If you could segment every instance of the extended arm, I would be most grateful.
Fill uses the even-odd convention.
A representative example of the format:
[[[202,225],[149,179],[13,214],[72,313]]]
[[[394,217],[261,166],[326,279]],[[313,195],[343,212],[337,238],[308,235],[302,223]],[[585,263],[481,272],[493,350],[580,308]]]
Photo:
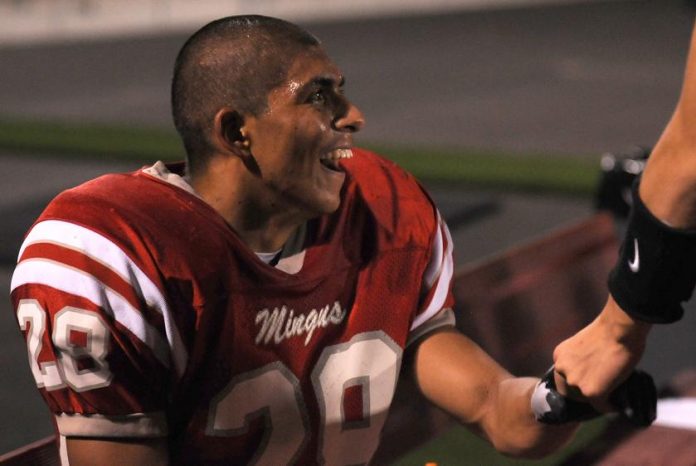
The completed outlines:
[[[647,208],[657,219],[674,228],[696,231],[696,27],[692,36],[682,91],[675,110],[653,151],[642,176],[639,188],[640,197]],[[601,406],[603,398],[631,371],[642,355],[650,328],[649,324],[633,318],[623,311],[611,295],[606,305],[598,317],[587,327],[558,346],[553,354],[557,370],[563,376],[556,379],[561,391],[566,392],[565,383],[571,386],[570,390],[589,398],[597,406]]]
[[[414,371],[417,382],[423,394],[432,402],[458,418],[463,423],[469,425],[493,444],[497,450],[508,455],[524,457],[541,457],[554,451],[566,443],[573,435],[578,424],[566,424],[558,426],[545,425],[536,421],[530,407],[530,399],[538,380],[534,378],[515,378],[496,363],[480,348],[465,336],[453,330],[447,330],[432,334],[419,344],[414,355]]]
[[[674,113],[652,152],[643,175],[640,187],[640,195],[648,209],[658,218],[674,227],[686,229],[696,229],[696,26],[692,35],[681,94]]]

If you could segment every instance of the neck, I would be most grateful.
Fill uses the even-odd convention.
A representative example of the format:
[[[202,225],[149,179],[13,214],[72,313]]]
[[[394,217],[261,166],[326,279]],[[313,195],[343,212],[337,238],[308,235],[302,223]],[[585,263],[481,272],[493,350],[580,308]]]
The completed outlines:
[[[278,206],[272,202],[267,202],[263,193],[258,193],[258,183],[248,179],[244,168],[239,160],[235,158],[214,157],[202,173],[189,176],[188,180],[198,195],[219,213],[249,248],[256,252],[270,252],[280,250],[298,227],[308,220],[293,209],[288,209],[283,206]]]

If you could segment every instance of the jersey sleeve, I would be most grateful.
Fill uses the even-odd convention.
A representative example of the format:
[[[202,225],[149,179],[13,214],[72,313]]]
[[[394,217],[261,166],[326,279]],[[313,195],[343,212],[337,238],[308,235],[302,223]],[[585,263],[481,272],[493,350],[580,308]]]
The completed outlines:
[[[418,311],[410,329],[409,338],[409,343],[438,328],[445,326],[452,326],[456,323],[452,309],[454,302],[452,291],[452,285],[454,268],[453,253],[453,242],[447,226],[441,215],[437,211],[437,222],[433,236],[430,257],[422,279],[422,293]]]
[[[11,284],[11,297],[19,325],[26,339],[31,370],[41,394],[54,414],[59,432],[66,436],[103,437],[154,437],[167,435],[166,404],[171,384],[181,375],[186,356],[160,285],[156,280],[152,265],[142,258],[134,258],[132,243],[138,242],[134,234],[131,239],[120,241],[85,226],[67,221],[49,219],[37,223],[29,232],[21,248]]]

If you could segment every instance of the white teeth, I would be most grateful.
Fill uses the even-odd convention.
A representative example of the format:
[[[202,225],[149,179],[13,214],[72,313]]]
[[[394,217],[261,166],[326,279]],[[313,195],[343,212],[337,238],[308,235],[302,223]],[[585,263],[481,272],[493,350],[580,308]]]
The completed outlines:
[[[340,148],[332,151],[328,153],[321,157],[321,159],[332,160],[337,161],[335,160],[352,158],[353,154],[351,149],[346,149]]]

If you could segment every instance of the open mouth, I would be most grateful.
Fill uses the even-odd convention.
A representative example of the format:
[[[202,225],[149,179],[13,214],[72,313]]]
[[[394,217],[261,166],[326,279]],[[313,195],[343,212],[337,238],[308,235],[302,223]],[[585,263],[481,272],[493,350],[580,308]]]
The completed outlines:
[[[345,159],[352,158],[353,154],[351,149],[339,148],[327,153],[320,158],[320,163],[325,167],[330,170],[335,171],[341,171],[339,163],[341,159]]]

